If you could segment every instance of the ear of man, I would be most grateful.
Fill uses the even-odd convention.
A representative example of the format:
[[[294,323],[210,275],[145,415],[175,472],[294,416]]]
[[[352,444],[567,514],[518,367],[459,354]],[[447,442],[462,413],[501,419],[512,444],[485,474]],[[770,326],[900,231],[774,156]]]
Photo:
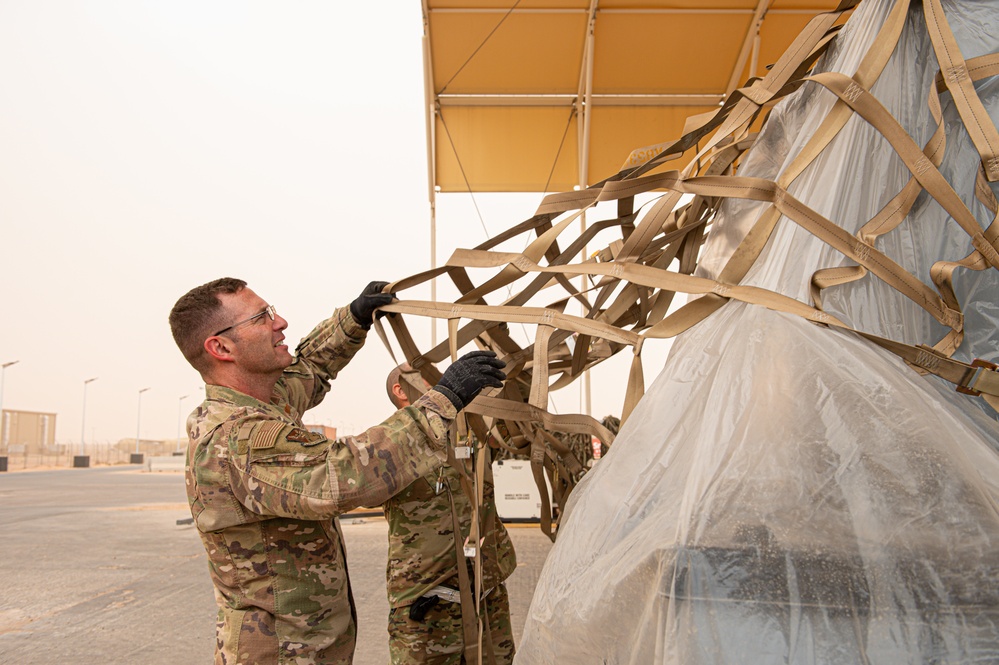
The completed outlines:
[[[411,405],[410,401],[407,396],[405,391],[400,383],[394,383],[392,389],[393,401],[400,406],[400,408]]]
[[[211,358],[221,362],[233,362],[235,358],[233,353],[234,349],[231,340],[218,336],[208,337],[204,342],[204,346],[205,350]]]

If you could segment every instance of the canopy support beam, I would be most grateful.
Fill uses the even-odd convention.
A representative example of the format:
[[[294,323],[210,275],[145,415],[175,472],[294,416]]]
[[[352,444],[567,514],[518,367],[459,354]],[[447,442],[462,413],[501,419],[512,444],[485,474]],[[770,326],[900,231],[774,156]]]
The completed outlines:
[[[591,0],[588,15],[584,51],[577,97],[577,112],[581,112],[581,117],[577,117],[577,131],[579,151],[578,189],[588,188],[591,123],[591,113],[593,106],[594,37],[598,0]],[[581,409],[585,415],[590,415],[592,410],[592,401],[589,369],[583,372],[581,384]],[[580,216],[580,233],[585,234],[587,226],[587,215],[585,209]],[[585,276],[581,276],[580,292],[585,292],[587,285]],[[584,245],[581,259],[585,260],[589,248]]]
[[[758,0],[751,22],[744,39],[735,65],[730,76],[725,95],[727,96],[741,83],[742,74],[751,51],[758,52],[758,42],[760,30],[765,17],[770,0]],[[750,72],[750,76],[755,75],[755,61],[754,66]]]
[[[432,50],[430,40],[429,8],[426,0],[422,0],[424,33],[422,42],[423,52],[426,128],[428,169],[428,198],[430,209],[430,264],[432,269],[437,268],[436,241],[436,195],[437,191],[436,174],[436,129],[437,101],[433,86]],[[436,319],[430,317],[431,335],[431,348],[437,345]],[[430,301],[437,301],[437,281],[434,277],[430,284],[431,292]]]
[[[586,93],[582,90],[578,94],[465,94],[447,93],[436,96],[441,107],[472,106],[500,107],[505,106],[536,107],[565,107],[575,105]],[[722,92],[711,94],[600,94],[590,91],[589,98],[589,106],[626,107],[674,106],[716,106],[724,100],[725,96]]]

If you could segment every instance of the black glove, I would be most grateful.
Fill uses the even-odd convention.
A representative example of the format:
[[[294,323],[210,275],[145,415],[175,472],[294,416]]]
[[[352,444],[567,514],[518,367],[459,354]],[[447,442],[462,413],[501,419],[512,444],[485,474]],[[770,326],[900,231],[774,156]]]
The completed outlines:
[[[427,612],[432,608],[437,605],[440,600],[439,596],[424,596],[419,598],[410,606],[409,613],[409,618],[413,621],[418,622],[422,622],[426,616]]]
[[[369,329],[373,322],[373,313],[375,309],[391,303],[396,297],[396,293],[382,293],[382,289],[389,284],[383,281],[373,281],[367,285],[362,292],[349,306],[350,312],[355,321],[365,330]]]
[[[480,351],[472,351],[458,359],[449,366],[434,389],[445,395],[459,411],[469,404],[484,387],[501,387],[506,375],[502,370],[507,364],[503,361],[498,359],[493,351]]]

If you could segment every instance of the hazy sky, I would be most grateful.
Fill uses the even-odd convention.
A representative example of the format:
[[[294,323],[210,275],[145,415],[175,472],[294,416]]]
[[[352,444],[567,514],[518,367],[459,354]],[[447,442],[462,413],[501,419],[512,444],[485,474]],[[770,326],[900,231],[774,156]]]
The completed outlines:
[[[371,279],[395,280],[430,267],[420,8],[416,0],[359,3],[105,0],[34,2],[0,0],[0,275],[5,313],[0,331],[0,362],[20,361],[4,373],[3,408],[57,413],[57,442],[79,442],[83,428],[88,442],[112,442],[137,435],[140,388],[142,438],[176,438],[179,422],[202,398],[200,377],[187,365],[172,341],[166,319],[172,304],[189,288],[220,276],[242,277],[290,322],[286,335],[292,346],[335,307],[349,303]],[[393,361],[375,335],[335,383],[329,397],[305,419],[355,432],[381,421],[391,410],[382,386]],[[446,195],[438,207],[438,255],[443,262],[455,246],[473,246],[487,238],[468,195]],[[493,234],[531,215],[541,195],[477,195],[488,231]],[[594,416],[620,412],[630,353],[594,374]],[[579,390],[571,388],[554,395],[554,411],[579,411]],[[646,346],[646,381],[654,379],[664,354]],[[410,321],[422,349],[428,349],[429,323]],[[402,297],[427,299],[430,289],[412,289]],[[87,387],[86,426],[82,417],[85,379],[100,377]]]

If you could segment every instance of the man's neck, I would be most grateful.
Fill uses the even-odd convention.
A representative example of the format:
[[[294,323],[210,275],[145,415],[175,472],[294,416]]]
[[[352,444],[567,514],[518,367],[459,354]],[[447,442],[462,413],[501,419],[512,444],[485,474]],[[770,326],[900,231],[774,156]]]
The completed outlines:
[[[252,397],[264,403],[270,403],[274,388],[281,374],[277,374],[273,376],[261,375],[255,375],[249,376],[241,375],[218,376],[213,379],[205,379],[208,383],[232,389]]]
[[[266,380],[262,382],[244,382],[237,385],[229,385],[228,387],[255,398],[264,403],[270,403],[271,397],[277,380]]]

